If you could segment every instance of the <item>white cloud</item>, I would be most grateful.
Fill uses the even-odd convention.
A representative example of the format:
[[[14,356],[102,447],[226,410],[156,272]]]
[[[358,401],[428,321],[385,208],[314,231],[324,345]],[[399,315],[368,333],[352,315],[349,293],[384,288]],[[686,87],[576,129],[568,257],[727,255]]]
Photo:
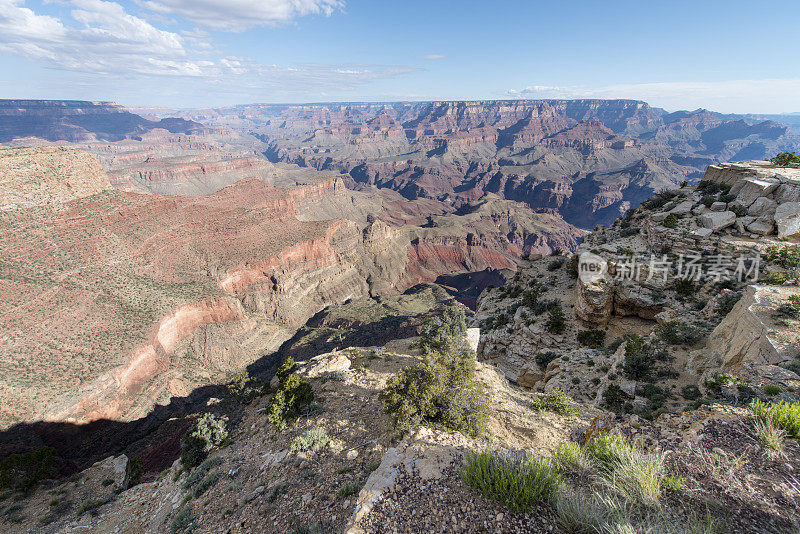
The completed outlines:
[[[140,0],[140,4],[149,9],[158,13],[176,15],[206,27],[218,30],[238,32],[259,26],[274,26],[287,23],[299,17],[310,15],[319,15],[330,16],[336,11],[344,8],[344,0],[175,0]]]
[[[409,67],[386,65],[340,65],[306,64],[284,66],[260,64],[248,58],[224,56],[214,51],[210,35],[201,30],[176,32],[163,31],[143,19],[129,14],[119,3],[103,0],[72,0],[71,21],[38,14],[24,6],[24,0],[0,0],[0,53],[8,53],[55,68],[92,75],[97,87],[104,90],[112,89],[123,80],[137,81],[155,76],[167,76],[189,79],[202,79],[203,83],[185,84],[193,91],[248,91],[254,97],[292,98],[318,95],[323,91],[347,91],[374,80],[393,77],[415,70]],[[315,1],[296,0],[291,3],[295,12],[304,13],[314,9],[323,9]]]
[[[440,60],[445,58],[447,56],[440,54],[428,54],[423,56],[423,59],[432,60]]]
[[[800,110],[800,102],[797,95],[800,95],[800,78],[781,79],[704,81],[694,82],[660,82],[612,85],[597,87],[532,85],[520,90],[511,90],[506,94],[519,98],[589,98],[610,99],[617,98],[643,100],[655,106],[672,110],[706,108],[721,112],[742,113],[754,112],[765,113],[779,113]]]

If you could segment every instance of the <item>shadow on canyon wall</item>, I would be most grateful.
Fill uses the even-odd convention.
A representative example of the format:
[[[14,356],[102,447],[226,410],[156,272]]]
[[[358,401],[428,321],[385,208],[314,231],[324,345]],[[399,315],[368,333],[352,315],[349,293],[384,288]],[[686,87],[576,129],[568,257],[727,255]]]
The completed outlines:
[[[31,423],[20,423],[0,432],[0,461],[12,454],[29,452],[44,447],[56,448],[59,475],[68,476],[112,455],[126,454],[130,459],[141,458],[146,472],[144,480],[152,479],[179,458],[181,438],[200,413],[209,412],[227,416],[229,427],[236,427],[244,413],[246,407],[228,394],[225,383],[199,387],[184,397],[172,397],[168,405],[156,405],[146,417],[127,422],[103,419],[84,424],[40,421]],[[340,348],[384,345],[388,341],[417,335],[419,325],[435,311],[435,307],[418,313],[394,314],[374,317],[370,320],[348,320],[328,309],[319,312],[276,352],[265,354],[247,367],[250,375],[268,383],[283,360],[290,356],[299,361]],[[448,301],[458,300],[472,307],[479,293],[489,284],[502,285],[505,279],[498,270],[441,277],[441,283],[449,295]],[[412,296],[430,285],[422,283],[407,290],[402,296]],[[264,402],[263,396],[253,402]]]

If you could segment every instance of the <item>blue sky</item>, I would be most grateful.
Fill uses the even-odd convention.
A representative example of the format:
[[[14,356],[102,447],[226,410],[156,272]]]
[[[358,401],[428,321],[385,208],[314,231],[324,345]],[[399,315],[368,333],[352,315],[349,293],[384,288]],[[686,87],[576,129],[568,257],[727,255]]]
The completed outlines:
[[[123,1],[87,0],[0,0],[0,97],[111,100],[131,106],[204,107],[260,102],[532,98],[637,98],[671,110],[703,107],[724,112],[782,113],[800,111],[799,2],[705,1],[586,1],[248,0],[147,0]]]

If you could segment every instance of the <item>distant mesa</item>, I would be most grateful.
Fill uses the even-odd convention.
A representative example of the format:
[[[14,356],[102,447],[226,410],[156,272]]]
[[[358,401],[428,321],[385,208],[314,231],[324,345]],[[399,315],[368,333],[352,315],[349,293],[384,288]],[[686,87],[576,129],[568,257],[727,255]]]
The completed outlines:
[[[157,121],[149,120],[128,111],[118,104],[110,102],[72,101],[56,100],[0,100],[0,142],[7,142],[18,138],[35,137],[50,141],[62,141],[77,142],[97,140],[106,141],[117,141],[129,138],[135,138],[154,129],[163,129],[173,133],[187,133],[203,128],[202,124],[179,118],[164,118]]]

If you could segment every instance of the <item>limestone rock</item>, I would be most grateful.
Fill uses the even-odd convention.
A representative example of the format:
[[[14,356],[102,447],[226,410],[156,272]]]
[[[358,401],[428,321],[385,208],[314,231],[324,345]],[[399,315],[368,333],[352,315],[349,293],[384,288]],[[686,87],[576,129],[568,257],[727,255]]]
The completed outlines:
[[[745,206],[751,205],[757,198],[766,196],[773,192],[780,184],[779,180],[773,179],[748,178],[741,181],[736,193],[738,201]]]
[[[752,222],[746,225],[747,230],[753,233],[761,235],[767,235],[771,233],[774,229],[774,225],[773,221],[771,217],[759,217]]]
[[[736,220],[736,214],[731,211],[725,211],[721,212],[709,212],[700,216],[698,220],[702,227],[716,231],[732,226]]]
[[[800,202],[786,202],[778,206],[775,213],[775,219],[778,229],[778,237],[788,237],[800,233]]]
[[[717,201],[719,202],[714,202],[710,207],[711,211],[717,212],[721,212],[726,210],[726,206],[727,206],[725,202],[721,202]]]
[[[305,373],[309,378],[314,378],[328,373],[348,370],[351,366],[351,361],[344,353],[332,353],[318,356],[310,360],[309,364],[306,368]]]
[[[775,201],[765,197],[759,197],[748,207],[748,214],[755,217],[766,216],[773,216],[778,205]]]
[[[691,212],[694,205],[694,202],[690,200],[685,200],[673,208],[670,213],[678,216],[682,216],[687,215]]]

